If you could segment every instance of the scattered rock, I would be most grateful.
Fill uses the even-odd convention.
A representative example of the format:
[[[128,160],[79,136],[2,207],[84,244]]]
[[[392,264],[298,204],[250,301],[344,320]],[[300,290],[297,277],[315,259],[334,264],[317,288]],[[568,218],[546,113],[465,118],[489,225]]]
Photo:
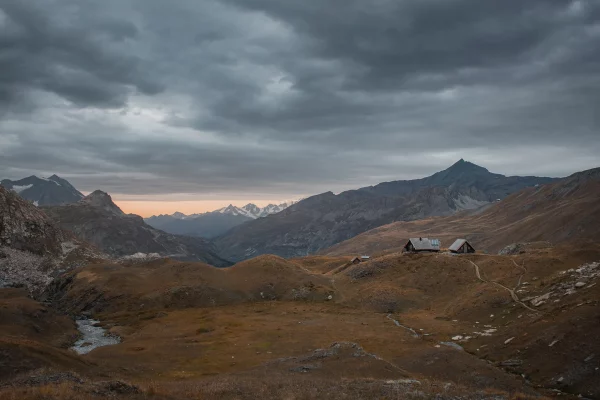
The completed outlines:
[[[295,372],[306,373],[316,369],[321,368],[317,365],[309,364],[308,365],[304,365],[296,367],[290,368],[289,371],[291,372]]]
[[[588,362],[592,360],[595,356],[595,354],[592,354],[590,355],[584,359],[584,362]]]
[[[531,304],[536,307],[537,307],[545,303],[550,297],[552,293],[552,291],[541,296],[539,296],[531,300]]]
[[[102,382],[95,384],[96,388],[92,392],[99,395],[104,396],[113,396],[114,394],[123,395],[129,395],[142,393],[139,388],[121,381],[109,381],[107,382]]]
[[[559,340],[556,340],[552,341],[549,345],[549,347],[553,347]]]
[[[81,384],[85,382],[78,376],[70,372],[62,372],[64,373],[48,374],[36,375],[27,377],[20,379],[14,380],[9,383],[0,383],[0,387],[5,386],[13,386],[17,387],[24,386],[32,387],[39,386],[43,386],[51,384],[59,384],[69,382]]]
[[[524,363],[523,362],[522,360],[514,359],[510,359],[501,362],[497,365],[504,367],[511,367],[520,366]]]
[[[505,340],[504,344],[508,344],[509,343],[516,338],[514,337],[512,337],[510,338],[506,340]]]
[[[464,351],[463,347],[456,343],[452,342],[440,342],[441,345],[447,346],[455,349],[458,350]]]
[[[577,282],[576,284],[575,282],[575,287],[578,288],[582,288],[586,286],[586,283],[582,282]]]

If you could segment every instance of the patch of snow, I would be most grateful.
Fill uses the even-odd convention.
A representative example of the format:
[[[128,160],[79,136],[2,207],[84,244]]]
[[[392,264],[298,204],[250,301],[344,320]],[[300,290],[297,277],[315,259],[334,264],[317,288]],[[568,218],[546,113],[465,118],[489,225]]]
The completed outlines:
[[[25,185],[21,186],[15,185],[12,186],[12,190],[17,193],[19,193],[23,192],[23,191],[31,188],[32,186],[33,188],[33,184],[29,184],[31,185]]]
[[[454,205],[457,210],[470,210],[479,208],[490,203],[486,201],[482,201],[474,199],[469,196],[465,195],[459,195],[457,199],[454,199]]]
[[[121,257],[120,260],[148,260],[157,259],[162,257],[160,254],[156,253],[145,253],[139,252],[134,254]]]
[[[39,206],[39,200],[38,202],[37,200],[33,202],[33,205],[37,207]]]

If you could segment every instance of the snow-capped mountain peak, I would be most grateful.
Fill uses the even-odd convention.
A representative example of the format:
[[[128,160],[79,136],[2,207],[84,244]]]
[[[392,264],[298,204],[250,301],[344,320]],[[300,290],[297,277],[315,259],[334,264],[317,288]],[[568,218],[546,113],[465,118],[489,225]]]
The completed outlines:
[[[186,219],[187,217],[186,215],[180,212],[176,212],[171,215],[173,218],[180,219]]]
[[[239,215],[245,216],[249,218],[255,219],[260,218],[283,211],[283,210],[294,203],[291,202],[289,203],[284,203],[279,205],[271,204],[268,205],[263,208],[257,206],[257,205],[250,203],[242,207],[238,207],[231,204],[228,206],[215,211],[222,214]]]
[[[35,204],[43,206],[48,205],[57,205],[61,204],[74,203],[85,197],[67,181],[54,174],[48,178],[40,178],[33,175],[16,181],[5,179],[0,182],[0,185],[19,194],[19,196]]]
[[[286,202],[278,205],[274,204],[270,204],[262,208],[252,203],[247,204],[243,207],[239,207],[232,204],[208,213],[199,213],[187,215],[180,212],[176,212],[170,215],[161,215],[149,217],[151,218],[168,217],[180,220],[191,220],[208,214],[215,213],[226,214],[236,216],[242,216],[253,219],[260,218],[283,211],[290,206],[297,202]]]

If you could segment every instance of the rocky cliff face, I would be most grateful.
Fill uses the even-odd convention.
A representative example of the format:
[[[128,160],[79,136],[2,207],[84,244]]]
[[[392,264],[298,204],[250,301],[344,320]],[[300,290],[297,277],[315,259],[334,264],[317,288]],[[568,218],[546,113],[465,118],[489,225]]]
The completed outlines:
[[[0,246],[10,247],[17,250],[26,251],[40,256],[51,255],[58,255],[61,251],[61,243],[65,241],[64,233],[53,223],[48,219],[44,212],[32,205],[28,202],[21,198],[15,193],[0,187]]]
[[[449,168],[424,179],[389,182],[370,187],[344,192],[338,195],[329,192],[308,198],[275,215],[243,224],[216,240],[221,255],[235,261],[267,253],[288,257],[302,256],[316,252],[376,227],[397,221],[407,221],[436,216],[450,215],[463,210],[476,209],[524,188],[552,182],[552,178],[524,177],[508,177],[490,172],[486,169],[466,161],[461,160]]]
[[[70,231],[77,237],[95,245],[113,257],[122,257],[142,253],[148,254],[155,253],[160,255],[183,260],[200,261],[219,267],[231,264],[218,256],[212,243],[203,239],[169,234],[146,224],[140,216],[125,213],[114,203],[109,195],[100,191],[96,191],[77,203],[59,206],[43,207],[44,211],[64,229]]]
[[[60,271],[69,269],[103,256],[89,246],[74,239],[70,234],[63,231],[39,209],[13,192],[0,186],[0,287],[12,285],[25,285],[31,293],[39,293],[52,279]]]

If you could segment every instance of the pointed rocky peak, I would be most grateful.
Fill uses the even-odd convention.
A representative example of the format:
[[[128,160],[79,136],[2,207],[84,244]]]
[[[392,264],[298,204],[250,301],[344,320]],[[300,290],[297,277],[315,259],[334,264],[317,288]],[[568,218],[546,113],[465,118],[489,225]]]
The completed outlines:
[[[184,214],[180,212],[177,211],[171,215],[174,218],[181,219],[185,219],[187,216]]]
[[[256,205],[252,203],[250,203],[242,207],[243,209],[252,214],[257,215],[260,213],[261,209]]]
[[[462,173],[483,172],[490,172],[485,168],[477,165],[461,158],[461,159],[454,164],[446,170],[455,173]]]
[[[472,182],[476,180],[489,179],[503,176],[496,174],[490,173],[487,169],[465,160],[461,158],[460,160],[445,170],[439,172],[423,180],[426,185],[431,185],[436,186],[440,185],[445,186],[459,182],[463,183],[468,182]]]
[[[80,201],[94,207],[102,209],[116,215],[124,215],[124,213],[112,200],[111,196],[104,192],[99,190],[97,190],[86,196]]]

